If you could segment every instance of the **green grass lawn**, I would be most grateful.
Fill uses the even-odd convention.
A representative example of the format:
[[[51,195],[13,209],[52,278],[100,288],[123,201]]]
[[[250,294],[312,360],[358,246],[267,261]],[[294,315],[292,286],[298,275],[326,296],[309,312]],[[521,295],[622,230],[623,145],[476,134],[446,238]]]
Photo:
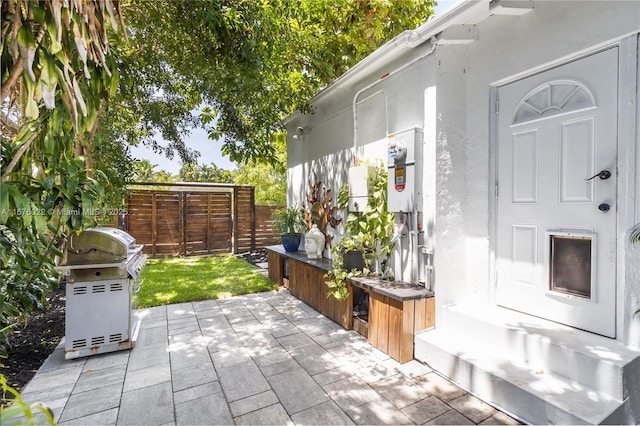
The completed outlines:
[[[144,280],[139,295],[138,303],[140,308],[195,301],[205,300],[273,290],[277,288],[277,284],[258,272],[257,268],[249,263],[232,255],[214,255],[205,257],[154,259],[149,259],[140,277]]]

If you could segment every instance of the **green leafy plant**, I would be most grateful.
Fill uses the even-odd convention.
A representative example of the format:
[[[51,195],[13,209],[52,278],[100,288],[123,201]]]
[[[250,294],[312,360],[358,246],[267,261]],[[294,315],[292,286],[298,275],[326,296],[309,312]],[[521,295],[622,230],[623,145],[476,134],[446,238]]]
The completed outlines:
[[[34,412],[39,411],[44,414],[46,420],[49,425],[55,425],[52,411],[47,407],[39,403],[34,403],[30,404],[24,401],[19,392],[10,386],[8,384],[4,375],[0,374],[0,386],[2,390],[3,397],[8,402],[7,406],[0,405],[0,424],[5,425],[36,424],[36,420],[34,417]],[[7,398],[7,394],[11,395],[12,397]],[[38,425],[42,422],[38,420]]]
[[[299,234],[303,232],[306,228],[306,222],[304,221],[303,210],[297,206],[293,206],[275,210],[273,213],[273,217],[274,223],[279,231],[284,235]]]
[[[640,243],[640,224],[636,224],[632,229],[629,238],[631,244],[636,244]],[[640,308],[638,308],[634,313],[634,317],[640,314]]]
[[[369,187],[371,192],[367,204],[362,212],[349,212],[344,225],[344,236],[332,249],[332,268],[325,276],[327,285],[330,289],[329,294],[340,300],[344,300],[350,296],[345,284],[348,277],[367,275],[371,273],[373,261],[388,256],[393,249],[392,241],[394,229],[394,213],[387,211],[387,181],[388,177],[386,169],[382,162],[372,165],[365,163],[361,164],[370,166],[369,179]],[[350,251],[360,251],[363,255],[365,266],[362,271],[355,270],[345,271],[344,254]],[[337,202],[340,209],[347,209],[349,200],[349,184],[344,184],[337,193]]]
[[[640,243],[640,224],[636,224],[632,229],[630,234],[629,239],[632,244],[635,244]]]

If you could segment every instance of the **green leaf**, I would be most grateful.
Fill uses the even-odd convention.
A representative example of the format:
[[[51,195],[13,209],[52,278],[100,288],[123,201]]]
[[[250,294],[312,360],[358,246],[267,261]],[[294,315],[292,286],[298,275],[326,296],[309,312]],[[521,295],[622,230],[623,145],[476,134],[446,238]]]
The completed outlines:
[[[82,210],[82,214],[85,216],[89,216],[93,214],[93,201],[92,199],[87,191],[83,191],[81,194]]]
[[[17,37],[16,39],[22,60],[24,71],[32,83],[36,83],[36,78],[33,69],[33,64],[35,57],[36,49],[36,45],[31,26],[26,25],[22,25],[18,31]]]
[[[4,183],[0,183],[0,224],[5,225],[9,217],[10,213],[9,195],[8,184]]]
[[[66,188],[68,196],[68,198],[71,198],[72,196],[76,191],[78,187],[79,181],[78,177],[76,175],[72,175],[67,178],[66,183]]]
[[[38,213],[33,216],[34,218],[36,229],[38,233],[42,233],[46,231],[47,227],[47,221],[45,216],[39,213]]]

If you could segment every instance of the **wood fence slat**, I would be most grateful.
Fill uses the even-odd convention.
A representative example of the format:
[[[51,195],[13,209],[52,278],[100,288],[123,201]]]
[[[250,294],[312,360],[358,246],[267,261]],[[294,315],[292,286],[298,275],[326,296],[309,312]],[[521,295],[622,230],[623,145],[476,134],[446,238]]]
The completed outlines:
[[[145,245],[144,252],[151,256],[167,256],[218,253],[239,253],[280,243],[280,237],[275,230],[271,215],[276,206],[255,206],[254,188],[249,186],[215,185],[207,184],[200,186],[192,184],[177,188],[181,185],[163,184],[162,187],[152,187],[132,190],[127,200],[127,214],[125,218],[124,229],[136,238],[137,243]]]

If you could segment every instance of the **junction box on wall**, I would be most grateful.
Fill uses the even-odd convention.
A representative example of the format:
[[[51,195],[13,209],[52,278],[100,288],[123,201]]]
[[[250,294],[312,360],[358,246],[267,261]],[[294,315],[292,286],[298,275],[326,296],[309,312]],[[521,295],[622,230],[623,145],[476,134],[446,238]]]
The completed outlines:
[[[373,184],[374,174],[376,173],[374,168],[368,165],[351,166],[348,171],[349,197],[348,210],[351,212],[360,212],[364,211],[368,203],[369,197],[373,189]]]

